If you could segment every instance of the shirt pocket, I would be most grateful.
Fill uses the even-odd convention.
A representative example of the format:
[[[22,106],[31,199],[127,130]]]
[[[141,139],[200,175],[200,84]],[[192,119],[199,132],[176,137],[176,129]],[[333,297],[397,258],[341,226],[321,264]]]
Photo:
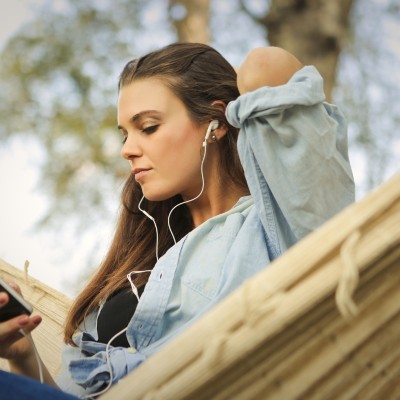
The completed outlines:
[[[199,277],[188,274],[182,278],[182,284],[191,290],[210,300],[214,298],[216,294],[216,289],[218,285],[218,280],[211,276],[207,276]]]
[[[205,298],[211,300],[215,297],[218,286],[221,273],[221,267],[226,256],[226,234],[224,237],[224,227],[218,224],[213,226],[201,240],[187,250],[190,255],[184,264],[185,266],[181,278],[181,282],[183,287],[195,292]]]

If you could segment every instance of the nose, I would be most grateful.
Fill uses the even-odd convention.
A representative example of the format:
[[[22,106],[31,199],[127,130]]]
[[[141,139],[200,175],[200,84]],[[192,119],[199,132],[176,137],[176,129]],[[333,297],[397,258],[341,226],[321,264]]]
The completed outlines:
[[[127,160],[131,160],[136,157],[139,157],[142,153],[142,151],[137,140],[134,137],[134,133],[133,135],[132,133],[127,135],[125,142],[122,147],[121,150],[121,156]]]

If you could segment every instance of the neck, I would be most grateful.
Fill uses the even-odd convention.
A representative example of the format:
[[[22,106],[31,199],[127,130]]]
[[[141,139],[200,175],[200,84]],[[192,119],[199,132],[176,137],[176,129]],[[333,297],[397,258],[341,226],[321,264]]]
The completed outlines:
[[[231,184],[227,184],[223,181],[219,172],[219,161],[218,152],[215,147],[211,146],[207,154],[207,158],[204,170],[205,182],[204,190],[201,196],[197,199],[186,204],[191,214],[194,227],[198,226],[209,219],[230,210],[237,202],[241,197],[248,194],[248,190]],[[191,189],[191,193],[182,194],[183,200],[188,200],[193,199],[200,191],[200,187]]]
[[[187,207],[189,208],[195,228],[204,222],[213,217],[223,213],[231,209],[241,197],[248,193],[235,188],[228,190],[225,185],[223,188],[222,185],[215,185],[206,188],[200,198],[192,202],[187,203]]]

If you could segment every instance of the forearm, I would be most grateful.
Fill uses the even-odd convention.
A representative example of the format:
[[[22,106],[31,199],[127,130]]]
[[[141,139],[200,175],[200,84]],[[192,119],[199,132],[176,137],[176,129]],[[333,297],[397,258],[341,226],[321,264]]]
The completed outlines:
[[[239,90],[241,94],[252,91],[264,86],[277,86],[285,84],[289,81],[293,74],[303,67],[299,60],[295,56],[283,49],[276,47],[266,47],[262,48],[256,48],[251,51],[237,71],[237,81]]]
[[[36,358],[34,353],[32,351],[31,355],[30,355],[22,360],[16,361],[9,360],[10,372],[26,376],[34,379],[40,381],[40,374],[38,366],[38,362]],[[43,362],[39,359],[42,367],[43,377],[43,382],[51,386],[58,388],[58,386],[47,369]]]

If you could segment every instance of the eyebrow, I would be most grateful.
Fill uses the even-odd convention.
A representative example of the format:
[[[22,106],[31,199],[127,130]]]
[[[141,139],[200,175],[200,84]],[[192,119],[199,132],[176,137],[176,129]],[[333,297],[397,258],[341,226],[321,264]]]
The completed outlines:
[[[159,111],[155,110],[144,110],[132,116],[129,120],[129,122],[134,123],[150,114],[153,115],[161,116],[163,114]],[[117,128],[118,130],[124,129],[121,125],[118,125]]]

